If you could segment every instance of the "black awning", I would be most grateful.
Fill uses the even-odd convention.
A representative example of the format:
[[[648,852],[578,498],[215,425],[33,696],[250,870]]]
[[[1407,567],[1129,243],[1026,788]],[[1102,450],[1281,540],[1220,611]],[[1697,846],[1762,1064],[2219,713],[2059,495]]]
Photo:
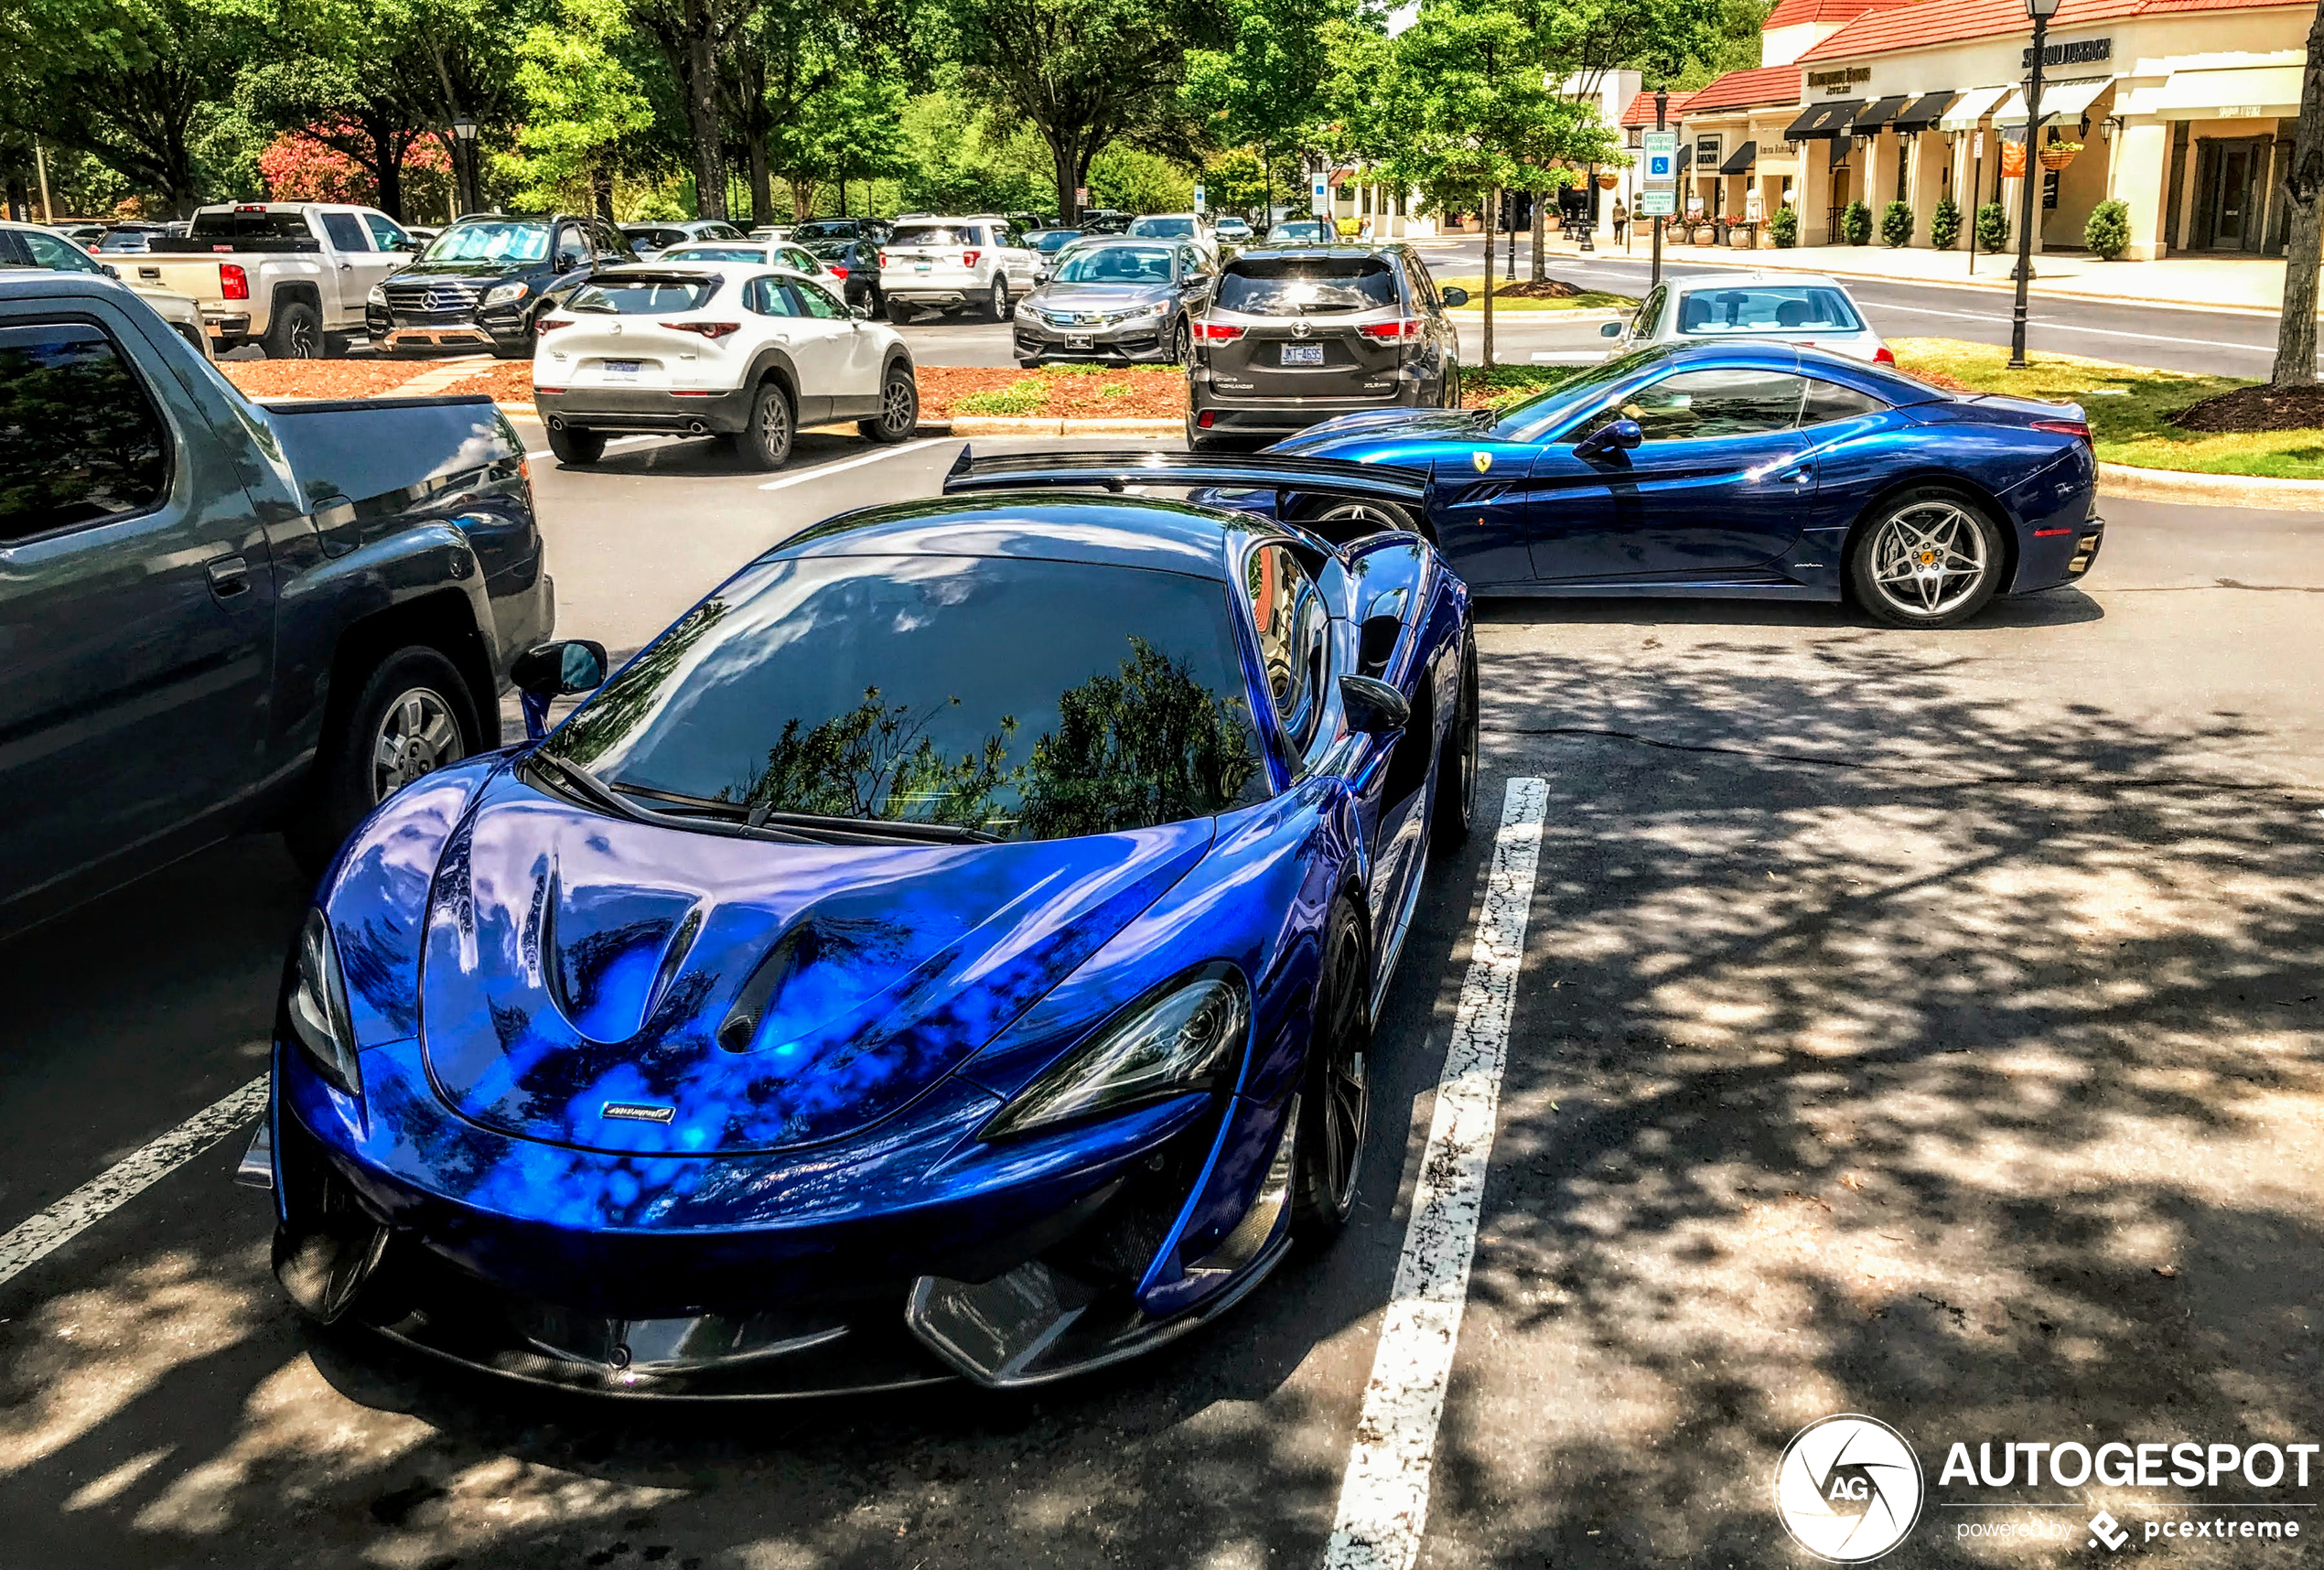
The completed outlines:
[[[1921,96],[1894,116],[1891,128],[1899,134],[1924,131],[1934,125],[1960,95],[1952,91],[1929,93]]]
[[[1723,176],[1748,172],[1754,165],[1756,157],[1756,141],[1745,141],[1719,167],[1717,173]]]
[[[1893,95],[1881,98],[1853,117],[1850,128],[1850,134],[1870,136],[1886,128],[1905,107],[1910,101],[1908,95]]]
[[[1851,118],[1865,103],[1860,100],[1840,100],[1814,105],[1793,121],[1785,132],[1785,139],[1791,141],[1834,138],[1844,134]]]

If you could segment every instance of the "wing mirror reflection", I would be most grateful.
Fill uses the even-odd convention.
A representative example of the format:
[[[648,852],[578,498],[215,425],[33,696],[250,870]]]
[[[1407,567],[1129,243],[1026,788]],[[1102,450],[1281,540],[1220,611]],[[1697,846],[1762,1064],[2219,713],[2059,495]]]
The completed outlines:
[[[1399,731],[1410,722],[1410,704],[1394,687],[1381,680],[1350,673],[1340,678],[1340,690],[1350,729],[1361,734],[1378,736]]]
[[[520,692],[528,739],[538,740],[546,734],[549,704],[556,697],[591,691],[603,684],[610,666],[605,646],[593,640],[571,640],[536,645],[519,657],[511,668],[511,681]]]
[[[1599,336],[1609,339],[1618,339],[1623,336],[1624,330],[1623,324],[1618,320],[1611,320],[1601,324],[1598,329]]]
[[[1637,421],[1626,417],[1614,420],[1587,436],[1575,446],[1574,454],[1577,458],[1591,461],[1637,448],[1643,442],[1643,432]]]
[[[1458,286],[1447,286],[1440,290],[1441,302],[1445,308],[1458,308],[1467,305],[1470,297],[1468,291]]]

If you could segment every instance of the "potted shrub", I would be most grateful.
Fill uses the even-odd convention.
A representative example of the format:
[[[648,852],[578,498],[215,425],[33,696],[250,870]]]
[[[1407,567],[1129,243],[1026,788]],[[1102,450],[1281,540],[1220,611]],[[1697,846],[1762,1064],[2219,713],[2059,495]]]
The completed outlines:
[[[2043,168],[2052,171],[2061,171],[2070,166],[2076,155],[2082,150],[2083,144],[2060,141],[2049,144],[2040,150],[2039,156]]]
[[[1776,247],[1781,249],[1796,246],[1798,234],[1798,216],[1795,207],[1786,204],[1778,207],[1769,222],[1769,232]]]
[[[1841,237],[1848,245],[1862,246],[1869,242],[1872,231],[1872,217],[1868,205],[1859,199],[1849,203],[1841,215]]]
[[[2111,199],[2101,202],[2094,208],[2085,224],[2084,245],[2103,261],[2116,260],[2127,247],[2129,237],[2126,202]]]
[[[1961,226],[1961,213],[1958,205],[1949,197],[1942,199],[1933,210],[1930,233],[1932,246],[1941,250],[1951,250],[1959,237]]]
[[[1988,253],[1998,253],[2008,247],[2010,226],[2005,208],[1999,202],[1990,202],[1978,208],[1975,218],[1974,235],[1976,246]]]
[[[1883,243],[1889,248],[1901,248],[1910,242],[1914,226],[1913,213],[1909,205],[1900,199],[1886,205],[1881,215],[1880,231]]]

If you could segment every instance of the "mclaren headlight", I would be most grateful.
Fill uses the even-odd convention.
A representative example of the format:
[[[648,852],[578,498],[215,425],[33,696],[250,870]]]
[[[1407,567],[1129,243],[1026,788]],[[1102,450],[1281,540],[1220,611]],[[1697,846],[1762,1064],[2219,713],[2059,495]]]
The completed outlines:
[[[367,306],[384,308],[388,303],[387,296],[382,283],[372,286],[366,297]]]
[[[328,1081],[349,1095],[360,1096],[361,1082],[342,974],[328,919],[319,909],[310,909],[297,940],[285,1007],[294,1034],[318,1072]]]
[[[1237,972],[1217,964],[1183,976],[1139,1001],[1013,1099],[983,1131],[984,1137],[994,1138],[1088,1119],[1182,1093],[1214,1089],[1232,1079],[1248,1036],[1251,1011],[1247,988]]]
[[[527,296],[531,286],[522,280],[498,285],[485,293],[479,302],[482,308],[493,308],[520,302]]]

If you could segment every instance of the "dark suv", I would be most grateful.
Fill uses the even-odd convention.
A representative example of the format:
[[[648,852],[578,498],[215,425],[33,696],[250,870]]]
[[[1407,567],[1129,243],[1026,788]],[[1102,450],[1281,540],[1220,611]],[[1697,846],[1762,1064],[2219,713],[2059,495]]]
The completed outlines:
[[[1193,326],[1194,351],[1189,365],[1189,444],[1199,450],[1230,436],[1272,436],[1293,433],[1339,414],[1377,407],[1458,407],[1459,399],[1458,331],[1443,312],[1468,300],[1460,288],[1438,291],[1419,257],[1409,247],[1317,246],[1261,247],[1243,253],[1223,265],[1210,307]]]
[[[560,214],[542,216],[482,214],[464,217],[440,232],[416,259],[372,290],[366,304],[366,327],[371,341],[391,354],[418,347],[489,348],[504,358],[530,358],[533,349],[533,324],[547,299],[560,299],[599,268],[638,262],[630,242],[613,224],[590,215]]]

